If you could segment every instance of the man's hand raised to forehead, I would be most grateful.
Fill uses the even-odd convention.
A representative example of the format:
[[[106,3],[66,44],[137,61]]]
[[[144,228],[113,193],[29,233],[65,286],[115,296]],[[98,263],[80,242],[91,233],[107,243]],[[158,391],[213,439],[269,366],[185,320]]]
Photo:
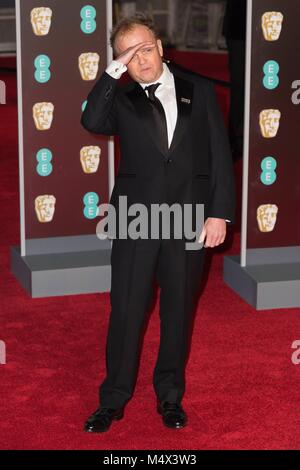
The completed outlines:
[[[152,49],[156,47],[156,43],[152,42],[141,42],[129,48],[119,55],[116,59],[118,61],[127,66],[132,59],[139,50],[146,48]]]

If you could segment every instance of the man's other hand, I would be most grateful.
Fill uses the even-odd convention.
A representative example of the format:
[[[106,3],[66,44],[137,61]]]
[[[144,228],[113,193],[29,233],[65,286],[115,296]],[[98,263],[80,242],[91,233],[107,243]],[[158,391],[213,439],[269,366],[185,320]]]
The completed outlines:
[[[201,234],[199,238],[199,243],[205,242],[203,247],[215,247],[223,243],[225,239],[226,235],[226,220],[218,218],[208,217],[205,222]]]

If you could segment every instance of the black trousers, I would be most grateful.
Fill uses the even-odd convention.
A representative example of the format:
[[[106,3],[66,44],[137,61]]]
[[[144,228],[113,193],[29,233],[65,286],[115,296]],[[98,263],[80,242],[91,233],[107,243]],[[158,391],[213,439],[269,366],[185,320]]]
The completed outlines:
[[[112,272],[111,291],[111,309],[106,348],[106,376],[99,390],[101,406],[115,408],[123,406],[132,396],[136,380],[140,352],[141,338],[145,316],[152,299],[155,276],[161,289],[160,294],[160,347],[153,375],[153,385],[157,398],[162,401],[181,402],[185,388],[185,365],[187,357],[193,315],[197,302],[205,255],[205,247],[197,251],[185,250],[185,240],[134,240],[130,239],[122,240],[113,240],[111,259]]]

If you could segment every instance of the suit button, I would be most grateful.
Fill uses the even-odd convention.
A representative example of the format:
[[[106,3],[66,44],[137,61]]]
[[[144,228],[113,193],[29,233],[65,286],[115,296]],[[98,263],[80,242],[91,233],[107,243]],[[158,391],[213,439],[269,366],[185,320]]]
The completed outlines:
[[[168,162],[168,164],[173,162],[174,161],[170,158],[169,157],[166,161],[167,164]]]

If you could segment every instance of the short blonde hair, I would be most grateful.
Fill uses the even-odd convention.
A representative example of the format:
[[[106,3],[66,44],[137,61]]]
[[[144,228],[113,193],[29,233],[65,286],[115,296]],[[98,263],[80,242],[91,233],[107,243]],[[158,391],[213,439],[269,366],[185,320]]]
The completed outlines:
[[[116,46],[115,48],[117,37],[125,34],[129,31],[133,30],[135,26],[139,25],[144,26],[152,32],[155,39],[158,39],[158,34],[153,21],[151,17],[141,12],[128,17],[121,18],[119,22],[115,25],[111,32],[110,39],[110,43],[113,50],[116,54]]]

